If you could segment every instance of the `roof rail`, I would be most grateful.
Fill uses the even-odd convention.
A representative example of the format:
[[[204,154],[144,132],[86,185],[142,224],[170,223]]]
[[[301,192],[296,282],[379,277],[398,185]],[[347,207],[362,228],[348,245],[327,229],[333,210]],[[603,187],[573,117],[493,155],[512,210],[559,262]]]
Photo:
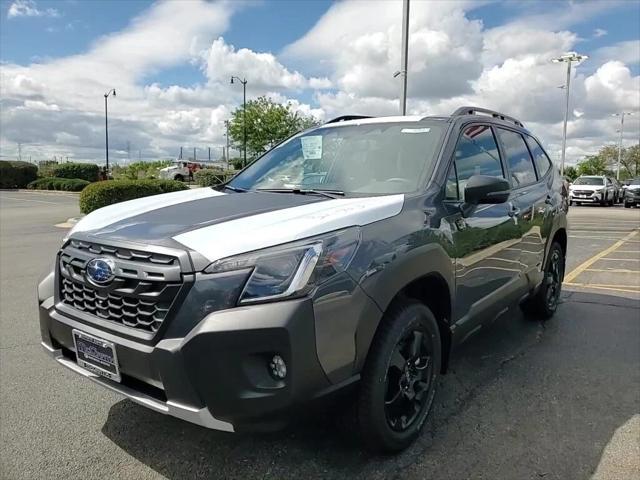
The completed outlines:
[[[356,115],[344,115],[332,119],[324,123],[327,124],[336,123],[345,121],[363,119],[372,118],[374,118],[370,116]]]
[[[470,106],[464,106],[457,109],[451,116],[475,115],[477,113],[481,113],[486,114],[491,116],[505,121],[509,121],[519,126],[524,128],[524,125],[518,120],[513,117],[488,109]]]

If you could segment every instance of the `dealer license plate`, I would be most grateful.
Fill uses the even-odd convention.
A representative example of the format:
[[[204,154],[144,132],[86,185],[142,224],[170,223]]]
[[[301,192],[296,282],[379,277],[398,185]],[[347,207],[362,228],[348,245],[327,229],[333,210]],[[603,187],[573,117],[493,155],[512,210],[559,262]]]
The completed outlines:
[[[105,377],[120,383],[121,379],[114,343],[110,342],[74,329],[72,333],[75,346],[78,365],[94,373]]]

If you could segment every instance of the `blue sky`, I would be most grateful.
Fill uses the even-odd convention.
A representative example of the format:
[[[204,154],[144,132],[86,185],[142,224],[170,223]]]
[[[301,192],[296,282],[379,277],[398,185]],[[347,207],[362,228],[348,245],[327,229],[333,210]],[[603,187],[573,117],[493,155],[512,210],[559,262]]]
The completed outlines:
[[[223,144],[220,126],[238,104],[242,90],[228,85],[228,74],[247,75],[249,96],[266,95],[320,118],[343,113],[391,114],[397,111],[397,83],[390,76],[397,69],[400,1],[258,0],[254,1],[142,0],[0,0],[0,60],[4,66],[0,142],[3,157],[12,154],[17,144],[32,145],[34,155],[68,154],[77,159],[100,156],[99,122],[101,90],[114,85],[120,92],[113,109],[114,129],[121,128],[127,142],[136,144],[147,157],[168,156],[178,145],[215,146]],[[640,63],[640,0],[498,2],[489,0],[412,1],[409,89],[409,110],[415,113],[444,113],[460,102],[472,102],[522,115],[535,128],[550,130],[545,136],[552,151],[558,146],[558,87],[563,81],[563,71],[547,63],[550,57],[574,49],[592,58],[577,68],[570,132],[576,138],[569,155],[574,162],[616,133],[607,116],[621,109],[638,108]],[[41,124],[47,133],[39,135],[33,125]],[[113,155],[124,155],[122,148]],[[635,134],[632,122],[629,135]]]

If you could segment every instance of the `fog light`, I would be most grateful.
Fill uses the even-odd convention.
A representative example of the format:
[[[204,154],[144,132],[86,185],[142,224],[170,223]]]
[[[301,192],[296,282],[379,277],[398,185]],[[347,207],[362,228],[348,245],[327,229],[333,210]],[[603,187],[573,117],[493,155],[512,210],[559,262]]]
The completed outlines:
[[[280,355],[274,355],[271,360],[269,364],[270,371],[273,377],[277,379],[284,379],[287,374],[287,367],[285,362]]]

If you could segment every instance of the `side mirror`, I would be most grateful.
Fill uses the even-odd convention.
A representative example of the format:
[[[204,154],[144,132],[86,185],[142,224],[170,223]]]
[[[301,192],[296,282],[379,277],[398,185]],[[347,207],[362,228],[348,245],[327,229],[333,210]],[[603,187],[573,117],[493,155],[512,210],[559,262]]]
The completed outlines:
[[[504,203],[508,200],[510,193],[510,186],[508,181],[503,178],[483,175],[473,175],[467,182],[464,192],[465,203],[470,204],[497,204]]]

